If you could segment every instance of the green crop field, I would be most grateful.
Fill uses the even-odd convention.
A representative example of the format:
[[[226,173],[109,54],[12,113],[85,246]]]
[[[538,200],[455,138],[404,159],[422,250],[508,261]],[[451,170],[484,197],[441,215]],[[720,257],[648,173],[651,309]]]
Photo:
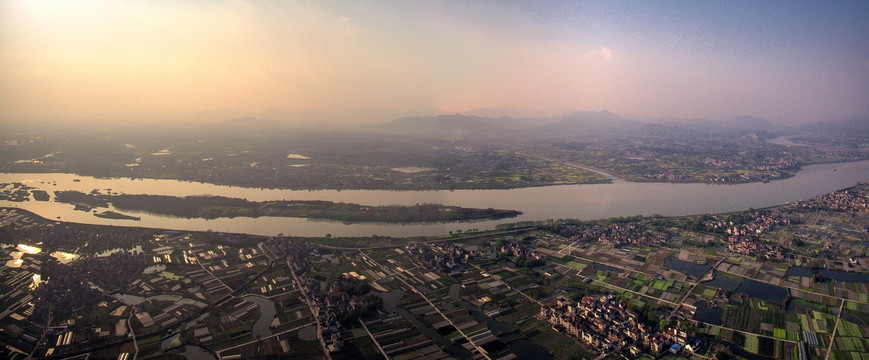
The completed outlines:
[[[773,333],[775,338],[780,339],[787,339],[787,331],[784,329],[778,328],[774,328],[774,329]]]
[[[844,337],[862,337],[862,332],[859,326],[849,321],[845,320],[840,320],[838,328],[838,335]]]

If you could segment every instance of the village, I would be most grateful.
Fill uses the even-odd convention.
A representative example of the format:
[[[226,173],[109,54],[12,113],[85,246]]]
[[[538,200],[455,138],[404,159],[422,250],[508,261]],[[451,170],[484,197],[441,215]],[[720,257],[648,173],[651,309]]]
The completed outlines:
[[[329,245],[331,240],[91,226],[49,221],[17,209],[0,209],[0,231],[9,242],[1,251],[9,260],[3,266],[1,336],[5,358],[62,358],[81,355],[96,359],[186,357],[193,353],[216,359],[252,358],[403,359],[671,358],[854,358],[869,353],[869,248],[864,244],[869,223],[869,186],[864,185],[775,208],[677,218],[655,217],[620,218],[585,222],[561,222],[413,242],[394,241],[369,248]]]

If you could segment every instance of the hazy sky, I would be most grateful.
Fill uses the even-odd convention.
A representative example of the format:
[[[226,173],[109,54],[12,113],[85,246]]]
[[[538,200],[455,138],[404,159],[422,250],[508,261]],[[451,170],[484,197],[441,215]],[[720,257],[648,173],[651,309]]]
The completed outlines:
[[[0,0],[0,116],[4,119],[33,119],[124,118],[141,112],[176,119],[226,108],[257,115],[274,109],[292,112],[304,109],[345,111],[357,108],[420,111],[460,112],[483,108],[515,108],[542,114],[561,114],[576,110],[609,110],[628,117],[700,117],[723,119],[745,114],[798,122],[869,116],[869,2],[713,1],[588,2],[470,1],[222,1],[202,0],[108,1]]]

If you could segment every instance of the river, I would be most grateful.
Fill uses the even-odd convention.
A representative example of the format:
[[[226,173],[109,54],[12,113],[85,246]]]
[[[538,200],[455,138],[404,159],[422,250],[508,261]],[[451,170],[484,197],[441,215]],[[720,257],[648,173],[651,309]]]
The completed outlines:
[[[510,222],[568,218],[588,220],[618,216],[649,215],[656,214],[671,216],[734,211],[777,205],[809,198],[869,180],[869,161],[812,165],[806,167],[791,178],[771,182],[728,185],[618,182],[609,184],[568,185],[499,190],[412,191],[354,190],[286,190],[234,187],[186,181],[118,178],[104,179],[61,173],[0,173],[0,183],[21,182],[38,189],[47,190],[52,197],[50,201],[32,201],[22,202],[0,201],[0,206],[26,209],[46,218],[80,223],[150,227],[180,230],[234,232],[267,235],[283,234],[301,236],[369,236],[374,234],[392,236],[442,235],[451,231],[473,229],[493,229],[496,225]],[[466,207],[512,209],[524,212],[517,218],[457,223],[410,224],[360,223],[354,224],[298,218],[263,217],[257,218],[184,219],[137,212],[108,209],[141,217],[140,221],[99,218],[88,212],[74,210],[72,205],[53,202],[53,190],[75,190],[87,193],[95,189],[115,193],[182,196],[197,195],[215,195],[242,198],[252,201],[281,200],[322,200],[373,205],[436,203]]]

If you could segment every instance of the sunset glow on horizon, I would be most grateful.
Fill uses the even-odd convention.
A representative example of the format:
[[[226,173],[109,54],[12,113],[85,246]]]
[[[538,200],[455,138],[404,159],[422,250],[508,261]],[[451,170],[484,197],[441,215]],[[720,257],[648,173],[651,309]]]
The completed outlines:
[[[134,114],[146,114],[155,119],[186,119],[196,114],[224,111],[254,115],[270,112],[381,110],[409,113],[432,111],[451,113],[484,109],[518,109],[534,115],[557,115],[579,110],[607,110],[633,118],[690,117],[725,119],[747,114],[793,123],[869,116],[869,3],[645,2],[576,3],[572,2],[391,2],[127,1],[11,1],[0,4],[0,121],[137,118]]]

